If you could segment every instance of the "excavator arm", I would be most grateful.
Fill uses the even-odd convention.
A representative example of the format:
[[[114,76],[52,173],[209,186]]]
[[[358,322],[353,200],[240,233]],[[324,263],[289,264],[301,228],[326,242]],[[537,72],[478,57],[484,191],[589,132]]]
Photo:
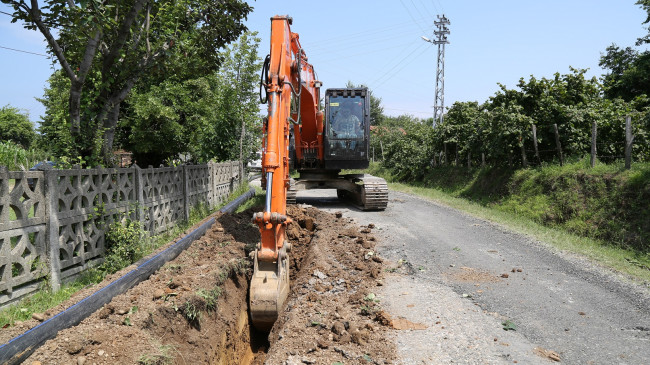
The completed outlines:
[[[285,235],[286,226],[292,221],[286,214],[286,194],[290,184],[289,171],[289,148],[290,132],[292,128],[299,157],[304,153],[316,153],[322,160],[323,126],[323,114],[318,109],[321,83],[316,80],[313,66],[307,62],[307,58],[300,44],[298,34],[291,32],[290,27],[292,20],[289,16],[274,16],[271,20],[271,38],[270,53],[265,62],[262,78],[267,97],[268,115],[264,124],[262,167],[262,184],[266,189],[266,195],[264,211],[253,214],[253,222],[258,225],[261,235],[261,240],[253,254],[254,270],[250,285],[249,304],[253,324],[258,330],[269,331],[276,320],[289,293],[289,257],[290,247]]]

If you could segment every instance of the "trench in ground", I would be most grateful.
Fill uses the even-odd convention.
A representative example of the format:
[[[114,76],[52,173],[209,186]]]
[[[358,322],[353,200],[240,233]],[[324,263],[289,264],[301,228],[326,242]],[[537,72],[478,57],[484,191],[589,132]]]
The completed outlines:
[[[261,364],[287,357],[289,353],[304,357],[318,355],[319,359],[331,362],[369,357],[389,359],[391,352],[373,318],[360,310],[374,304],[363,299],[373,289],[381,271],[381,264],[364,256],[374,248],[374,238],[349,225],[349,220],[314,209],[293,206],[287,209],[294,221],[287,227],[287,236],[292,246],[290,257],[291,291],[287,302],[291,309],[282,313],[271,334],[257,332],[251,325],[248,310],[248,292],[251,266],[248,254],[259,242],[259,230],[251,221],[252,214],[262,208],[255,207],[241,213],[217,215],[215,224],[186,250],[143,282],[121,295],[74,327],[62,331],[34,352],[25,363],[77,363],[82,356],[90,364],[136,363],[145,365],[166,364]],[[57,314],[55,308],[46,317]],[[26,323],[26,329],[36,324]]]

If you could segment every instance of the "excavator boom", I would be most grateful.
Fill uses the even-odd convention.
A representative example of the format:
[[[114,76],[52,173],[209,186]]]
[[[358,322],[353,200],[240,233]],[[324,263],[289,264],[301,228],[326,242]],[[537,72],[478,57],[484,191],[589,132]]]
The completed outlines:
[[[321,82],[316,79],[314,69],[300,43],[298,34],[291,32],[292,19],[287,16],[273,16],[271,20],[271,36],[270,53],[264,62],[261,86],[267,95],[261,100],[269,105],[263,128],[262,185],[266,190],[264,211],[255,213],[252,221],[260,227],[261,240],[253,254],[254,270],[250,285],[249,306],[253,325],[259,330],[269,331],[276,320],[289,293],[289,260],[290,246],[285,236],[285,230],[291,220],[286,214],[287,201],[294,202],[296,189],[323,188],[334,188],[341,198],[349,198],[363,209],[381,210],[386,208],[388,193],[386,182],[382,179],[363,174],[351,175],[339,175],[341,169],[368,168],[370,122],[368,88],[328,89],[325,96],[326,114],[319,109]],[[301,178],[294,182],[289,176],[290,160],[300,173]]]
[[[253,220],[260,228],[261,240],[257,250],[253,253],[254,271],[250,287],[249,304],[253,325],[260,330],[266,331],[270,330],[289,293],[289,273],[288,256],[290,246],[285,236],[286,225],[292,221],[286,215],[286,194],[290,184],[289,173],[289,140],[292,124],[303,127],[301,134],[309,143],[317,148],[322,141],[322,113],[318,112],[319,82],[315,80],[314,72],[300,44],[298,35],[290,30],[291,18],[287,16],[276,16],[271,19],[271,50],[263,69],[263,81],[267,96],[268,112],[264,127],[262,166],[262,183],[266,189],[265,207],[263,212],[254,213]],[[299,106],[299,110],[291,113],[292,100]]]

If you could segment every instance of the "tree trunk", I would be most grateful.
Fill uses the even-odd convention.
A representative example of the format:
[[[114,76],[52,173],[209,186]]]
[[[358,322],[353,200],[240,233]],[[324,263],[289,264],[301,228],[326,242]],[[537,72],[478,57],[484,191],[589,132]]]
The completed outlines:
[[[69,105],[70,123],[70,131],[73,138],[76,142],[79,137],[81,132],[80,127],[80,111],[81,103],[80,101],[83,87],[83,83],[72,81],[70,89]]]
[[[104,129],[103,141],[101,155],[103,160],[106,167],[115,167],[115,162],[113,154],[113,148],[115,133],[115,128],[117,124],[119,115],[120,107],[121,103],[118,103],[112,108],[106,117],[104,125],[109,127]]]
[[[243,159],[243,146],[245,134],[245,120],[242,114],[242,121],[241,128],[240,141],[239,162],[240,175],[239,178],[239,183],[242,184],[243,182],[244,169],[243,164],[244,160]]]

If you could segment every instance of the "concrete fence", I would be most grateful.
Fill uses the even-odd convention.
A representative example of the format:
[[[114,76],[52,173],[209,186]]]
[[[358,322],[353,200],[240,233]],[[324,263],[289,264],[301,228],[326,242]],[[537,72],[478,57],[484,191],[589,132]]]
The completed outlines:
[[[45,171],[10,171],[0,166],[0,308],[16,301],[38,290],[47,277],[53,290],[58,290],[62,282],[69,281],[86,269],[102,262],[105,253],[104,228],[126,216],[140,222],[145,231],[156,234],[166,231],[178,222],[189,218],[190,208],[199,203],[204,203],[212,208],[222,203],[233,190],[239,177],[240,169],[237,162],[226,162],[184,166],[142,169],[136,166],[129,168],[55,170]]]

